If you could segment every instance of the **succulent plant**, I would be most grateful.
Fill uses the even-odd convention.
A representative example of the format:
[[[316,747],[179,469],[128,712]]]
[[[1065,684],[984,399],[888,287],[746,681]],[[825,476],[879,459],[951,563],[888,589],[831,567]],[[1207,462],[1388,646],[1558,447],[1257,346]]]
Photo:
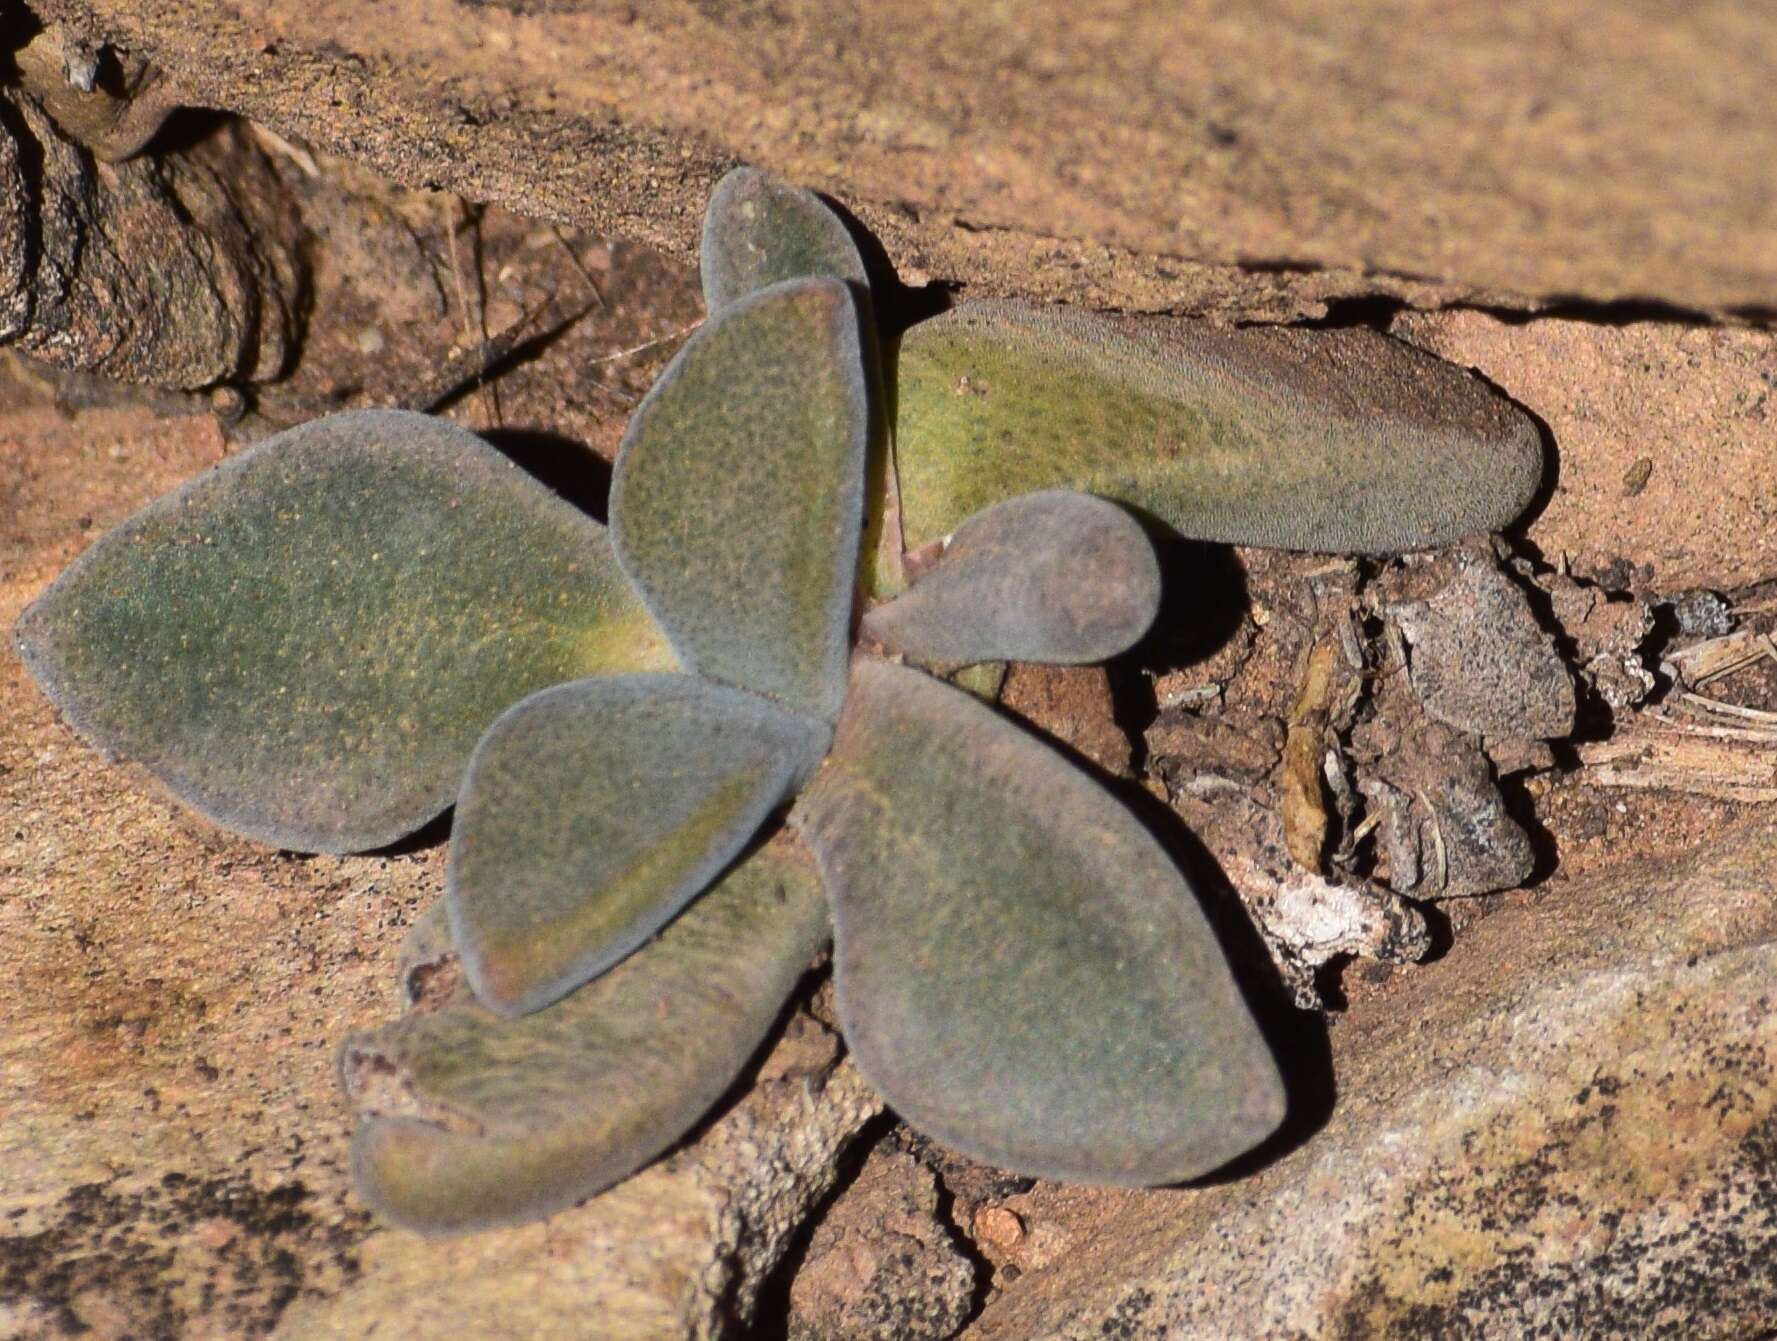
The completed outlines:
[[[522,1220],[557,1210],[626,1176],[679,1139],[739,1076],[830,931],[838,1015],[858,1065],[904,1118],[965,1153],[1026,1173],[1131,1185],[1177,1182],[1212,1170],[1261,1141],[1283,1117],[1284,1087],[1190,886],[1152,833],[1064,755],[939,677],[985,660],[1097,661],[1135,644],[1156,615],[1162,575],[1144,526],[1164,522],[1199,536],[1328,549],[1404,549],[1507,523],[1535,488],[1541,452],[1530,421],[1461,372],[1369,333],[1236,332],[974,303],[909,331],[882,364],[864,263],[843,221],[812,194],[743,168],[717,187],[703,233],[708,316],[633,415],[616,464],[607,532],[460,428],[405,412],[342,413],[286,432],[232,458],[102,537],[23,614],[14,635],[25,664],[75,728],[99,748],[139,760],[198,811],[256,840],[304,850],[355,851],[392,843],[455,803],[444,907],[419,922],[403,951],[403,980],[417,1000],[420,969],[456,955],[463,975],[446,995],[342,1046],[341,1080],[361,1114],[353,1161],[362,1194],[391,1221],[433,1233]],[[863,556],[893,559],[871,589],[900,587],[903,548],[919,551],[911,587],[858,613],[861,536]]]

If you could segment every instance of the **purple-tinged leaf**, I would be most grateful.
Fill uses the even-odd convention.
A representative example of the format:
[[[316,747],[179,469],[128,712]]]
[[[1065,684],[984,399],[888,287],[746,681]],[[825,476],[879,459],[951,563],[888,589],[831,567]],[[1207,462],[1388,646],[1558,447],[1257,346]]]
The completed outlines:
[[[856,578],[869,407],[857,308],[848,286],[834,279],[790,280],[718,310],[673,360],[632,418],[616,465],[610,504],[618,559],[688,667],[714,680],[773,697],[794,711],[833,721],[844,691],[849,625]]]
[[[1080,665],[1102,660],[1128,649],[1146,632],[1159,608],[1161,577],[1154,549],[1139,525],[1123,508],[1090,495],[1055,489],[1004,501],[969,519],[954,533],[940,560],[899,597],[867,612],[862,632],[890,652],[929,667],[955,667],[996,659]]]
[[[529,1221],[567,1207],[635,1172],[680,1139],[728,1089],[763,1040],[828,931],[814,866],[798,843],[784,835],[754,852],[655,939],[606,975],[545,1010],[515,1020],[496,1016],[461,989],[443,1006],[349,1038],[340,1051],[340,1082],[361,1115],[351,1160],[359,1192],[383,1218],[410,1229],[435,1235]]]
[[[1024,1174],[1136,1186],[1169,1183],[1206,1173],[1254,1146],[1275,1128],[1285,1108],[1280,1078],[1192,892],[1156,840],[1102,789],[1050,749],[964,694],[907,667],[859,660],[831,756],[791,815],[817,856],[834,917],[837,1005],[848,1044],[862,1072],[909,1123],[963,1154]]]
[[[833,277],[867,288],[868,276],[861,254],[841,218],[813,193],[763,171],[743,166],[730,171],[716,186],[707,205],[702,230],[700,269],[706,306],[712,314],[757,291],[786,280],[808,277]]]
[[[1190,538],[1300,550],[1373,553],[1428,548],[1510,524],[1530,502],[1542,478],[1542,447],[1531,416],[1465,370],[1368,329],[1225,328],[1197,320],[1124,316],[985,300],[967,303],[905,332],[897,366],[896,456],[906,543],[911,550],[943,536],[970,515],[1002,499],[1055,486],[1088,491],[1146,511]]]

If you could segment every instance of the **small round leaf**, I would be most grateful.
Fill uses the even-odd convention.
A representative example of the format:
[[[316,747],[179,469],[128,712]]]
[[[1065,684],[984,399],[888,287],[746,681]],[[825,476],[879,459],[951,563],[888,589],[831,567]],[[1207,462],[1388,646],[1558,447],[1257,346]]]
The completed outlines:
[[[840,217],[813,193],[760,170],[744,166],[731,170],[716,186],[707,205],[702,232],[700,271],[707,309],[713,313],[754,292],[788,279],[827,276],[868,287],[868,277],[860,251]]]
[[[1130,648],[1149,628],[1160,605],[1161,573],[1152,545],[1138,523],[1122,508],[1091,495],[1052,489],[1008,500],[968,519],[951,538],[940,561],[901,596],[866,613],[862,631],[890,652],[927,666],[948,668],[995,660],[1080,664],[1103,660]]]

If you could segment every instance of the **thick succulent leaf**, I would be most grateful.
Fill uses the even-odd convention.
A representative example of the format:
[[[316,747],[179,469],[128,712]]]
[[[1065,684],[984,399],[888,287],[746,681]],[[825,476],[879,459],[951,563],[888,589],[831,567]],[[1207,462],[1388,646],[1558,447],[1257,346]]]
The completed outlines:
[[[788,281],[719,310],[683,348],[632,417],[615,469],[610,510],[619,560],[689,667],[713,679],[775,697],[792,709],[833,721],[844,690],[847,638],[858,557],[869,401],[856,303],[844,282],[820,279]]]
[[[907,331],[900,346],[897,391],[897,456],[906,542],[911,549],[944,535],[969,515],[1001,499],[1052,486],[1087,490],[1145,510],[1191,538],[1302,550],[1382,553],[1434,546],[1511,523],[1532,499],[1542,474],[1539,432],[1529,416],[1462,369],[1367,329],[1220,328],[1200,321],[1116,316],[995,301],[969,303]]]
[[[867,289],[868,277],[861,254],[841,218],[813,193],[768,173],[742,166],[724,176],[711,195],[703,221],[700,268],[707,310],[715,312],[752,293],[788,279],[824,276],[850,281]]]
[[[1130,1185],[1162,1184],[1205,1173],[1250,1148],[1276,1127],[1285,1103],[1278,1074],[1191,890],[1153,837],[1111,797],[1052,750],[955,689],[904,666],[859,661],[833,753],[792,814],[819,861],[834,917],[837,1005],[848,1044],[861,1070],[909,1123],[965,1154],[1024,1174]]]
[[[340,1052],[341,1083],[362,1114],[352,1154],[360,1194],[385,1219],[421,1232],[444,1233],[531,1220],[568,1206],[636,1171],[680,1138],[722,1096],[760,1044],[827,932],[826,911],[808,854],[786,836],[755,851],[663,933],[607,975],[543,1011],[516,1020],[497,1017],[461,991],[442,1007],[348,1039]]]
[[[544,685],[604,671],[673,665],[663,638],[618,571],[606,532],[464,429],[413,413],[373,411],[339,414],[281,433],[188,483],[102,537],[22,615],[14,632],[23,662],[76,729],[99,748],[138,760],[202,813],[247,836],[296,850],[351,851],[384,845],[410,832],[451,804],[476,740],[505,707]]]
[[[536,1010],[611,967],[653,934],[711,882],[751,838],[769,813],[816,768],[832,736],[828,724],[792,714],[756,695],[680,674],[639,674],[577,681],[536,693],[501,716],[475,751],[458,800],[447,878],[447,900],[454,937],[468,977],[482,1003],[507,1016]]]
[[[1121,507],[1090,495],[1053,489],[1006,500],[969,519],[954,533],[941,558],[908,592],[866,614],[863,632],[890,652],[930,667],[955,667],[993,659],[1073,664],[1096,662],[1128,649],[1148,630],[1159,607],[1162,575],[1152,546],[1139,524]]]

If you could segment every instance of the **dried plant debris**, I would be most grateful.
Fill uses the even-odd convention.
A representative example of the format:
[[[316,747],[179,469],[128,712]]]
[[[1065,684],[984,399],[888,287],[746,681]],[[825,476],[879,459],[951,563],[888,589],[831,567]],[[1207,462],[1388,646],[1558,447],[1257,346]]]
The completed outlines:
[[[897,458],[906,541],[914,548],[949,533],[963,518],[1004,497],[1060,486],[1085,489],[1144,510],[1189,537],[1311,551],[1385,552],[1432,547],[1509,524],[1528,504],[1542,476],[1541,442],[1531,418],[1472,376],[1415,349],[1364,329],[1313,331],[1278,328],[1225,329],[1197,321],[1121,317],[995,301],[967,303],[905,333],[897,371]]]
[[[608,533],[459,428],[401,411],[342,414],[280,434],[192,482],[103,537],[24,614],[15,633],[28,668],[82,735],[144,764],[204,813],[261,840],[314,851],[370,848],[408,833],[456,800],[444,919],[424,918],[400,953],[405,1019],[345,1045],[340,1077],[363,1116],[354,1163],[365,1197],[396,1223],[439,1233],[542,1216],[627,1175],[680,1137],[734,1080],[833,925],[838,1013],[860,1065],[911,1123],[1014,1172],[1130,1184],[1195,1178],[1255,1146],[1283,1117],[1283,1083],[1191,886],[1154,833],[1062,755],[953,684],[879,654],[952,665],[997,690],[1006,657],[1085,663],[1129,647],[1155,618],[1163,572],[1130,506],[1197,533],[1366,549],[1418,544],[1510,519],[1534,483],[1538,459],[1525,417],[1455,369],[1362,333],[1235,332],[984,305],[914,330],[901,348],[901,428],[917,428],[910,451],[893,453],[867,291],[838,216],[807,192],[746,172],[725,182],[710,210],[709,316],[632,417],[614,473]],[[1301,627],[1338,651],[1283,714],[1296,819],[1228,808],[1267,854],[1245,882],[1314,955],[1419,953],[1424,922],[1353,869],[1361,770],[1341,761],[1372,660],[1349,615],[1356,569],[1336,563]],[[894,499],[920,517],[918,582],[896,601],[871,605],[904,565]],[[1438,868],[1461,886],[1463,845],[1444,817]],[[882,548],[860,556],[867,511]],[[813,858],[773,818],[785,808]]]
[[[1410,564],[1386,577],[1375,601],[1406,640],[1412,688],[1431,715],[1456,728],[1494,740],[1524,737],[1555,739],[1570,735],[1574,727],[1575,699],[1572,679],[1550,636],[1539,625],[1521,588],[1500,570],[1490,551],[1462,549]]]

